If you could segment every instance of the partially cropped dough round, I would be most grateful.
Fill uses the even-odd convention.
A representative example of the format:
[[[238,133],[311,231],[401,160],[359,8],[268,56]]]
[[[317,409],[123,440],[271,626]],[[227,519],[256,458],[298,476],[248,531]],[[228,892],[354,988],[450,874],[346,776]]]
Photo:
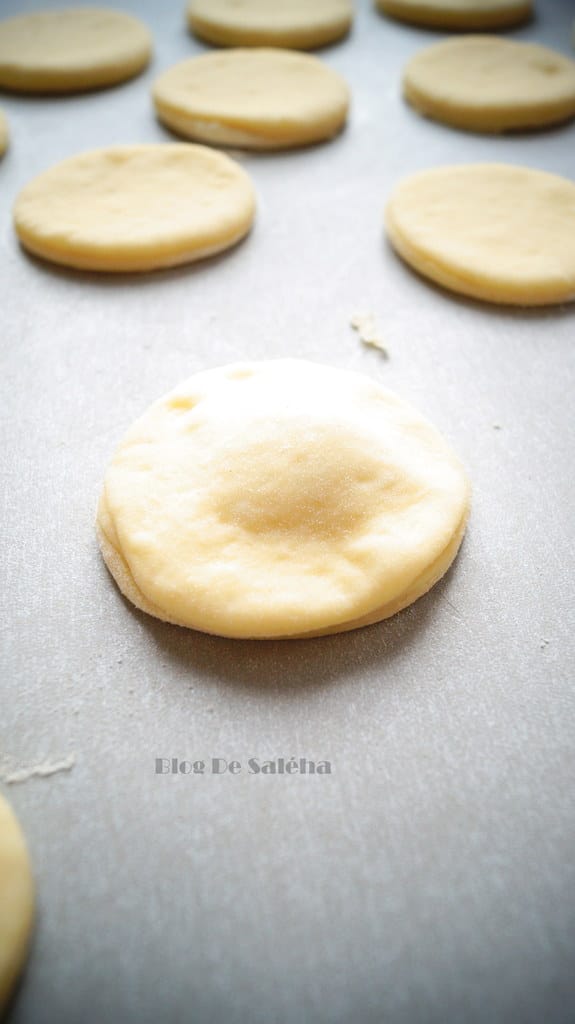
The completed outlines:
[[[493,36],[465,36],[440,42],[416,54],[406,66],[403,79],[404,94],[410,103],[423,114],[456,127],[483,132],[498,132],[542,127],[575,116],[575,62],[546,47],[503,39]]]
[[[60,163],[30,182],[17,197],[14,214],[15,227],[22,244],[31,252],[46,259],[75,268],[114,272],[144,271],[191,262],[230,247],[249,231],[256,208],[251,180],[236,162],[207,147],[185,144],[119,146],[87,152]]]
[[[33,884],[28,854],[24,838],[16,817],[5,799],[0,794],[0,1014],[7,1004],[16,981],[23,967],[29,943],[33,920],[34,903]]]
[[[9,135],[8,124],[5,116],[0,109],[0,157],[4,154],[8,146],[9,140]]]
[[[353,18],[352,0],[190,0],[188,8],[188,19],[190,27],[197,36],[213,44],[221,46],[272,46],[308,49],[322,46],[335,41],[348,32]]]
[[[163,74],[154,84],[153,95],[158,116],[166,125],[184,136],[202,141],[264,149],[286,148],[324,140],[335,135],[345,123],[349,102],[349,92],[345,81],[333,70],[314,56],[280,49],[251,48],[211,52],[180,63]]]
[[[469,31],[486,30],[509,27],[527,20],[532,12],[532,0],[375,0],[377,7],[384,13],[406,22],[428,27]]]
[[[130,78],[141,71],[148,64],[152,50],[151,36],[145,25],[131,15],[111,9],[85,7],[24,14],[0,21],[0,87],[23,92],[75,92],[112,85]]]
[[[540,305],[565,302],[575,298],[575,184],[559,176],[518,166],[491,164],[438,167],[417,173],[397,185],[387,205],[386,220],[388,235],[397,252],[421,274],[454,291],[487,301],[519,305]]]
[[[138,607],[163,620],[228,637],[288,637],[336,632],[366,625],[392,615],[424,594],[447,571],[461,542],[468,514],[469,486],[462,467],[438,432],[406,403],[363,375],[297,360],[236,364],[197,374],[151,406],[127,433],[108,469],[98,514],[98,532],[104,559],[123,593]]]

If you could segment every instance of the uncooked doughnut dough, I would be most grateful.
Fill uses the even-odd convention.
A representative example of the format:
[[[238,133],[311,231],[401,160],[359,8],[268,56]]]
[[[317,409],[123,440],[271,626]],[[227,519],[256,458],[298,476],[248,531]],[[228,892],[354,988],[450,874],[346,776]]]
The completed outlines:
[[[204,141],[263,149],[291,147],[327,139],[336,134],[344,124],[349,104],[349,93],[346,83],[335,71],[313,56],[280,49],[258,49],[254,48],[211,52],[180,63],[163,74],[154,84],[153,95],[158,116],[167,126],[188,137]]]
[[[575,298],[575,184],[559,176],[523,167],[494,164],[479,164],[435,168],[415,174],[399,184],[390,198],[386,213],[387,230],[392,244],[402,257],[423,275],[454,291],[487,301],[520,305],[539,305],[564,302]]]
[[[0,157],[4,154],[8,146],[9,138],[8,124],[5,116],[0,109]]]
[[[107,471],[98,514],[98,532],[104,559],[123,593],[138,607],[163,620],[228,637],[289,637],[337,632],[368,624],[392,615],[424,594],[448,569],[461,542],[468,514],[469,486],[462,467],[438,432],[406,403],[363,375],[297,360],[242,363],[196,374],[150,407],[127,433]]]
[[[6,1005],[25,960],[32,928],[34,903],[33,886],[30,865],[25,841],[16,817],[5,799],[0,794],[0,1014]]]
[[[239,165],[224,155],[205,147],[185,144],[119,146],[87,152],[60,163],[32,181],[19,193],[14,212],[15,228],[23,245],[35,254],[54,262],[77,268],[113,272],[144,271],[193,261],[230,247],[247,233],[253,221],[255,202],[251,181]]]
[[[400,20],[419,25],[444,29],[483,30],[508,27],[524,21],[530,17],[532,10],[532,0],[376,0],[376,6],[383,12]]]
[[[112,85],[130,78],[141,71],[148,64],[152,50],[151,36],[145,25],[130,15],[110,9],[87,7],[24,14],[0,21],[0,87],[23,92],[74,92]]]
[[[319,47],[335,41],[348,32],[353,18],[352,0],[191,0],[188,9],[189,25],[195,34],[211,43],[222,46],[274,46],[304,49]]]
[[[539,128],[575,116],[575,62],[546,47],[508,40],[492,36],[465,36],[440,42],[416,54],[406,66],[403,79],[404,95],[413,106],[427,116],[464,129],[486,132]]]

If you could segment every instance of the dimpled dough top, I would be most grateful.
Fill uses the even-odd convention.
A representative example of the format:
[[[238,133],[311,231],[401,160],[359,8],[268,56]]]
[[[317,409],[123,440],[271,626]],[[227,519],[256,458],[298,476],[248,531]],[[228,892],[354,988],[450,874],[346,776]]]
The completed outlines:
[[[341,128],[347,114],[349,95],[346,83],[335,71],[313,56],[280,49],[254,49],[217,51],[184,61],[167,71],[156,81],[153,92],[158,115],[169,127],[205,141],[214,140],[214,128],[218,128],[221,141],[237,142],[239,132],[245,144],[260,148],[298,145],[331,137]]]
[[[126,80],[141,71],[149,61],[152,50],[151,36],[145,25],[130,15],[110,9],[86,7],[25,14],[0,21],[0,86],[21,92],[70,92],[101,87]]]
[[[141,608],[165,620],[230,637],[275,637],[337,631],[386,617],[424,593],[448,567],[458,549],[467,516],[468,484],[461,466],[439,434],[411,407],[364,376],[297,360],[237,364],[197,374],[150,407],[125,436],[107,472],[98,520],[103,555],[124,593]]]
[[[214,44],[225,46],[276,46],[303,49],[318,47],[337,40],[349,30],[354,15],[351,0],[274,0],[190,0],[188,11],[189,25],[197,35]]]
[[[539,305],[564,302],[575,298],[575,184],[559,176],[516,166],[492,164],[479,164],[436,168],[415,174],[399,184],[390,198],[386,212],[387,229],[391,242],[403,258],[423,275],[454,291],[489,301],[521,305]]]
[[[0,109],[0,157],[4,154],[8,146],[9,136],[7,121],[2,111]]]
[[[54,262],[78,268],[119,272],[168,267],[195,260],[229,247],[246,234],[253,220],[255,205],[251,181],[237,163],[212,149],[188,144],[119,146],[85,153],[62,162],[33,180],[18,196],[14,212],[15,228],[23,245],[32,252]]]
[[[406,66],[403,83],[405,97],[422,113],[460,128],[489,132],[540,127],[575,115],[575,62],[548,48],[489,36],[467,36],[440,42],[416,54]]]
[[[34,902],[32,877],[25,841],[16,818],[6,800],[0,794],[0,1014],[7,1003],[25,959],[32,927]]]
[[[527,19],[532,13],[532,0],[376,0],[376,6],[385,13],[404,21],[419,25],[447,29],[478,30],[501,28],[517,24]]]

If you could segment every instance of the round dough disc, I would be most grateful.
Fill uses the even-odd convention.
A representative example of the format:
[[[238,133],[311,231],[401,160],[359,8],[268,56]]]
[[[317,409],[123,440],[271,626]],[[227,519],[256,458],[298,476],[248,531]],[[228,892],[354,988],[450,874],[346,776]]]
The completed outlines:
[[[261,149],[284,148],[317,142],[334,136],[344,125],[349,103],[349,93],[346,83],[335,71],[313,56],[285,50],[264,48],[215,51],[180,63],[163,74],[154,84],[153,95],[158,116],[166,125],[184,136],[202,141]]]
[[[546,47],[507,40],[493,36],[466,36],[440,42],[416,54],[407,64],[403,79],[404,95],[411,104],[423,114],[456,127],[483,132],[495,132],[543,127],[575,116],[575,62]]]
[[[98,533],[104,558],[123,593],[140,608],[161,619],[210,633],[236,638],[309,636],[352,629],[390,616],[426,592],[447,571],[461,542],[468,513],[469,487],[460,464],[438,432],[406,403],[363,375],[297,360],[236,364],[195,375],[151,406],[127,433],[108,469],[98,514]]]
[[[24,14],[0,21],[0,86],[11,90],[25,92],[76,92],[112,85],[136,75],[148,64],[152,50],[151,36],[145,25],[130,15],[113,10],[87,7]]]
[[[34,896],[30,865],[24,837],[14,814],[6,800],[0,794],[0,1013],[5,1007],[25,961],[33,922]]]
[[[118,146],[84,153],[60,163],[30,182],[17,197],[14,213],[15,228],[23,245],[31,252],[56,263],[83,269],[114,272],[145,271],[190,262],[231,247],[249,231],[254,216],[255,202],[251,181],[241,167],[228,157],[206,147],[187,144]]]
[[[382,12],[405,22],[428,27],[469,31],[503,28],[518,24],[528,19],[532,12],[532,0],[376,0],[376,5]]]
[[[9,140],[8,124],[5,116],[0,109],[0,157],[4,154],[8,146]]]
[[[188,7],[188,21],[193,32],[202,39],[219,46],[274,46],[307,49],[323,46],[339,39],[349,31],[353,18],[352,0],[256,0],[191,0]]]
[[[418,173],[406,179],[397,186],[388,203],[386,217],[388,235],[397,252],[421,274],[454,291],[486,301],[519,305],[540,305],[565,302],[575,298],[575,184],[559,176],[522,167],[496,164],[479,164],[441,167]]]

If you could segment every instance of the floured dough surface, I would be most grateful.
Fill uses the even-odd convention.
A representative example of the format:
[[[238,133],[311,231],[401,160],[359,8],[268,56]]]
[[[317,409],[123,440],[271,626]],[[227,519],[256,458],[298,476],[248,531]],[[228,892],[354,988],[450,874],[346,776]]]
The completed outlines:
[[[152,50],[151,34],[144,24],[130,15],[112,9],[84,7],[24,14],[0,21],[0,87],[23,92],[74,92],[112,85],[125,80],[140,72],[148,64]]]
[[[274,46],[304,49],[319,47],[335,41],[348,32],[353,18],[352,0],[256,0],[190,0],[188,8],[188,19],[190,27],[195,34],[213,44],[223,46]]]
[[[416,54],[406,66],[403,81],[404,95],[413,106],[427,116],[464,129],[487,132],[538,128],[575,117],[575,62],[546,47],[503,39],[493,36],[465,36],[438,43]]]
[[[0,109],[0,158],[5,153],[9,142],[9,136],[8,123],[4,113]]]
[[[421,274],[454,291],[487,301],[520,305],[540,305],[565,302],[575,298],[575,184],[559,176],[518,166],[494,164],[478,164],[442,167],[418,173],[406,179],[397,186],[388,203],[386,217],[388,235],[397,252]]]
[[[423,26],[445,29],[459,29],[467,31],[503,28],[518,24],[528,19],[532,12],[532,0],[375,0],[377,6],[382,12],[403,21]]]
[[[98,514],[98,533],[104,558],[124,594],[140,608],[161,619],[215,634],[236,638],[316,635],[354,628],[387,617],[425,593],[448,568],[460,545],[468,513],[469,485],[460,464],[438,432],[406,403],[363,375],[297,360],[236,364],[197,374],[151,406],[127,433],[108,468]]]
[[[24,965],[32,928],[34,903],[33,885],[29,859],[24,838],[16,817],[4,797],[0,794],[0,1014],[6,1006],[16,981]]]
[[[315,56],[280,49],[248,48],[212,52],[184,61],[164,73],[154,84],[153,95],[158,116],[167,126],[184,135],[201,141],[237,144],[259,149],[291,147],[324,140],[336,134],[345,123],[349,102],[349,93],[345,80]]]
[[[239,165],[224,155],[205,147],[185,144],[119,146],[87,152],[60,163],[30,182],[17,197],[14,213],[15,228],[23,245],[37,256],[75,268],[115,272],[144,271],[193,261],[231,247],[249,231],[254,216],[255,202],[251,181]]]

